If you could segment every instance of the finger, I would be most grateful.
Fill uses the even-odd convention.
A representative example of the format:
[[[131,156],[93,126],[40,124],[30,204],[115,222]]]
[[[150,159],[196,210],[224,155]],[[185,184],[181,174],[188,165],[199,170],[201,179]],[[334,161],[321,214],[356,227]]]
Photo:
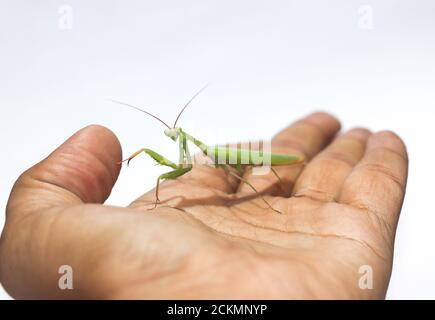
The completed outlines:
[[[387,131],[383,131],[372,135],[368,140],[365,154],[362,159],[347,178],[343,185],[342,191],[339,197],[339,202],[367,210],[374,213],[391,227],[396,225],[402,204],[405,192],[407,177],[408,160],[406,148],[402,140],[394,133]]]
[[[300,197],[306,197],[321,201],[333,201],[339,194],[342,184],[353,168],[363,156],[367,140],[370,135],[369,131],[365,129],[353,129],[337,138],[326,148],[315,157],[306,167],[297,180],[293,192],[293,196]]]
[[[11,193],[8,205],[8,212],[13,212],[18,214],[43,207],[59,205],[83,203],[102,203],[109,195],[120,171],[120,167],[117,163],[121,158],[121,149],[119,141],[111,131],[101,126],[91,125],[77,132],[45,159],[22,174],[17,180]]]
[[[327,113],[318,112],[310,115],[296,122],[276,135],[272,141],[272,152],[281,153],[292,155],[297,155],[305,158],[307,161],[323,149],[340,129],[340,124],[338,120]],[[264,175],[256,175],[250,170],[245,173],[244,178],[250,182],[258,191],[279,192],[285,195],[289,195],[295,181],[303,166],[301,165],[288,165],[284,166],[272,166],[282,182],[278,183],[279,181],[272,171]],[[242,183],[239,187],[239,192],[244,194],[253,192],[248,185]]]
[[[93,273],[96,267],[95,262],[103,253],[103,243],[98,243],[98,238],[109,239],[107,223],[100,228],[96,228],[96,220],[101,219],[91,214],[92,206],[74,206],[85,202],[103,202],[108,196],[117,178],[120,168],[116,163],[121,159],[121,150],[119,142],[113,133],[104,127],[94,125],[84,128],[75,134],[45,159],[22,174],[15,183],[8,202],[6,224],[0,240],[0,280],[12,295],[23,298],[50,297],[63,293],[65,297],[72,297],[81,292],[80,284],[76,290],[59,290],[58,283],[59,276],[58,269],[61,265],[70,265],[74,271],[82,276],[83,284],[92,284],[92,278],[83,279]]]

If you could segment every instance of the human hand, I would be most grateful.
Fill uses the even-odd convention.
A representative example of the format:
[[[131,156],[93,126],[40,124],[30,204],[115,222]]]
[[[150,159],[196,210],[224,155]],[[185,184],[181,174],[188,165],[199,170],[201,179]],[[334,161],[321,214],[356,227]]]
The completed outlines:
[[[403,142],[392,132],[371,133],[364,129],[355,129],[333,139],[340,127],[337,120],[325,113],[315,113],[297,122],[279,133],[272,142],[273,151],[304,155],[308,160],[307,164],[275,168],[283,181],[279,187],[275,175],[253,176],[249,172],[244,175],[258,190],[269,194],[264,198],[284,214],[278,214],[266,206],[256,194],[220,169],[196,165],[190,173],[175,180],[162,183],[159,195],[163,205],[153,210],[154,192],[150,191],[126,208],[103,205],[117,179],[120,170],[121,150],[118,140],[109,130],[99,126],[90,126],[78,132],[47,158],[21,175],[13,188],[7,207],[7,218],[0,244],[0,280],[8,292],[15,298],[240,298],[288,299],[297,298],[384,298],[391,271],[395,231],[405,191],[407,172],[407,154]],[[69,264],[74,272],[74,290],[58,289],[58,267]],[[359,287],[360,269],[365,264],[373,269],[373,290],[363,290]]]

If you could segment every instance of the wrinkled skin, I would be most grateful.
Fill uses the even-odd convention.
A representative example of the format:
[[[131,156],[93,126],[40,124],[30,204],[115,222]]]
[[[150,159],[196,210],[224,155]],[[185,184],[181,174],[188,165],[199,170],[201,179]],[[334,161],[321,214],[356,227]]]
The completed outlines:
[[[407,176],[407,155],[405,146],[398,136],[388,131],[374,133],[358,128],[339,135],[340,123],[326,113],[314,113],[292,124],[273,138],[273,151],[306,156],[306,164],[275,168],[282,180],[281,186],[273,174],[253,176],[248,169],[244,175],[282,215],[270,210],[258,195],[223,170],[199,165],[183,177],[162,183],[160,194],[162,205],[153,210],[154,192],[150,191],[125,208],[103,205],[120,172],[121,148],[119,142],[112,132],[102,126],[89,126],[75,134],[47,158],[21,175],[13,188],[7,207],[7,219],[0,245],[0,279],[7,291],[15,298],[261,298],[269,299],[314,298],[384,298],[390,279],[395,232],[404,196]],[[58,286],[60,265],[69,265],[73,268],[74,290],[60,290]],[[369,276],[366,265],[373,270],[373,289],[360,289],[361,276]]]

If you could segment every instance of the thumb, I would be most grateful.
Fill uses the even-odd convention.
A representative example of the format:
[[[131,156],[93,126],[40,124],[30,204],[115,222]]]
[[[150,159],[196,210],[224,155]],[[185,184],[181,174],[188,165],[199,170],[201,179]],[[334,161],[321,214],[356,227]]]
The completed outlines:
[[[116,163],[121,160],[122,155],[120,143],[116,136],[107,128],[96,125],[91,125],[77,132],[45,159],[22,174],[16,182],[9,198],[7,212],[12,214],[16,212],[23,213],[57,205],[88,203],[102,203],[108,198],[120,172],[120,166]]]
[[[45,159],[22,174],[15,183],[8,202],[6,223],[0,239],[0,280],[5,288],[14,296],[24,298],[47,297],[75,297],[81,293],[90,291],[85,285],[93,286],[93,272],[102,258],[109,256],[110,246],[104,249],[101,240],[113,235],[111,219],[95,220],[94,216],[103,217],[92,213],[108,212],[117,212],[117,209],[100,208],[103,206],[89,206],[79,209],[74,205],[86,203],[101,203],[108,197],[120,171],[120,167],[117,163],[121,158],[121,149],[119,141],[111,131],[101,126],[92,125],[77,132]],[[71,266],[83,278],[77,289],[68,293],[58,288],[58,268],[63,265]]]

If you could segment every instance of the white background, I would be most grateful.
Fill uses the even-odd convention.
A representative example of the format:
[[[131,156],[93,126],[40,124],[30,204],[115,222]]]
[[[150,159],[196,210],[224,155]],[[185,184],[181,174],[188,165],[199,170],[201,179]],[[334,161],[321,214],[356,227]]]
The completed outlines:
[[[118,136],[127,155],[144,146],[153,148],[175,160],[177,149],[163,133],[163,125],[132,110],[109,103],[105,99],[112,98],[143,106],[172,122],[179,108],[201,86],[210,81],[212,85],[193,103],[181,120],[182,127],[209,143],[268,137],[300,116],[319,109],[330,111],[341,119],[345,129],[355,126],[366,126],[373,130],[392,129],[399,133],[409,146],[410,166],[408,190],[398,229],[393,273],[387,298],[435,298],[435,213],[433,209],[435,171],[434,167],[435,47],[435,2],[430,0],[338,1],[221,1],[78,1],[10,1],[0,0],[0,203],[4,208],[13,183],[20,173],[43,158],[75,131],[88,124],[97,123],[111,128]],[[144,156],[123,171],[108,204],[125,205],[152,186],[160,169]],[[62,7],[66,3],[72,10],[72,29],[64,30]],[[371,29],[368,13],[373,12]],[[0,292],[0,298],[8,298],[7,294]],[[0,228],[5,220],[1,213]]]

